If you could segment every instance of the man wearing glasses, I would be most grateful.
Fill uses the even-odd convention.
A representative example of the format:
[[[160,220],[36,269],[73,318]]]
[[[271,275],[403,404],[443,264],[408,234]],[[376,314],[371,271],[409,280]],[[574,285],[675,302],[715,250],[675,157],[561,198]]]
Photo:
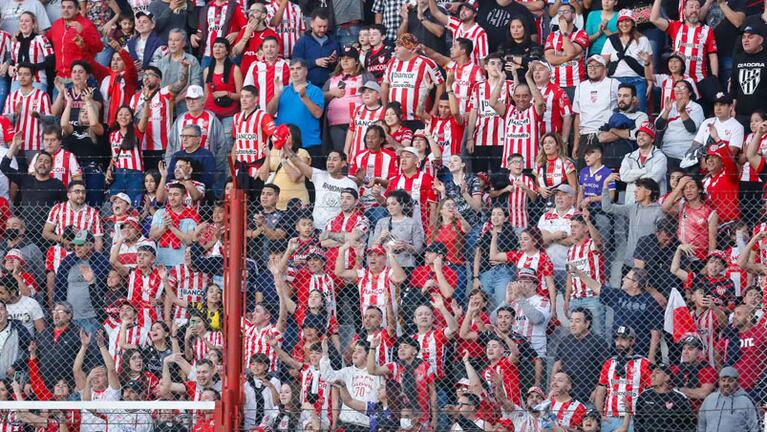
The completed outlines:
[[[101,219],[99,211],[85,203],[86,191],[85,184],[80,180],[74,180],[69,183],[67,193],[67,201],[54,205],[49,212],[42,234],[43,238],[53,242],[60,243],[62,240],[61,236],[65,227],[72,225],[78,229],[87,231],[95,237],[94,246],[97,252],[103,251],[103,231]]]
[[[574,23],[576,15],[575,7],[570,3],[560,4],[558,11],[558,30],[550,33],[547,38],[544,48],[545,61],[554,67],[553,82],[565,90],[572,101],[575,86],[586,78],[586,71],[583,61],[585,52],[589,46],[589,35],[582,29],[578,29]]]
[[[202,138],[201,128],[197,125],[191,124],[183,128],[180,136],[182,141],[182,149],[173,155],[167,170],[175,173],[176,163],[179,158],[183,158],[187,160],[192,164],[197,163],[197,170],[199,173],[199,181],[205,185],[209,185],[213,184],[216,171],[216,159],[211,151],[201,147],[200,143]]]
[[[599,128],[606,124],[617,107],[617,97],[619,84],[617,80],[607,77],[606,60],[600,55],[592,55],[586,62],[587,66],[588,80],[582,81],[576,86],[573,98],[574,126],[574,139],[573,154],[577,159],[578,170],[584,167],[583,158],[586,147],[599,142]]]

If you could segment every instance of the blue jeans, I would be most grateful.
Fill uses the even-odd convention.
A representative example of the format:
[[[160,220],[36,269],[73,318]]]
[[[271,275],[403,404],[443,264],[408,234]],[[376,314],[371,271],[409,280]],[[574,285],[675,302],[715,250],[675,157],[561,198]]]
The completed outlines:
[[[647,83],[643,77],[618,77],[616,78],[620,83],[632,85],[635,87],[638,103],[637,110],[643,112],[647,113],[647,97],[646,93],[647,89]]]
[[[604,307],[598,297],[585,298],[571,299],[569,303],[569,313],[572,313],[573,310],[580,307],[587,309],[592,313],[592,324],[591,328],[595,335],[601,336],[605,336],[604,327]]]
[[[95,59],[97,63],[105,67],[109,67],[111,63],[113,53],[114,53],[113,49],[109,46],[109,42],[106,37],[102,37],[102,42],[104,45],[104,49],[96,55]]]
[[[719,77],[720,83],[723,89],[727,88],[728,81],[732,73],[733,65],[733,57],[719,57]]]
[[[0,106],[4,106],[6,98],[8,97],[9,93],[10,82],[10,78],[7,76],[3,76],[5,77],[0,77],[0,102]]]
[[[360,30],[360,25],[351,25],[347,28],[337,26],[336,33],[336,40],[339,46],[343,48],[343,47],[350,46],[358,41]]]
[[[92,162],[87,165],[82,167],[83,174],[83,178],[86,188],[86,201],[91,207],[99,208],[104,201],[105,185],[105,175],[101,167]]]
[[[454,270],[457,276],[457,282],[454,293],[453,292],[453,297],[459,304],[463,304],[466,297],[467,281],[467,275],[466,264],[459,265],[449,264],[448,266],[453,270]]]
[[[115,169],[113,173],[114,180],[113,181],[110,188],[110,195],[115,195],[122,192],[126,193],[131,198],[134,206],[139,206],[141,203],[141,198],[143,187],[144,173],[140,171],[124,169]]]
[[[665,47],[667,39],[666,33],[658,29],[653,27],[653,28],[648,29],[643,32],[644,36],[648,38],[652,49],[653,57],[654,70],[659,70],[659,63]]]
[[[84,330],[87,334],[91,335],[98,329],[102,328],[101,324],[94,318],[84,318],[82,319],[77,319],[73,321],[77,326]]]
[[[491,267],[487,271],[479,273],[480,282],[482,286],[482,290],[487,294],[492,306],[489,310],[493,310],[505,302],[507,287],[514,275],[511,266],[505,265],[497,265]]]
[[[612,432],[623,426],[623,422],[624,422],[623,418],[619,417],[609,417],[602,422],[601,428],[601,432]],[[633,420],[629,422],[628,432],[633,432],[634,429]]]

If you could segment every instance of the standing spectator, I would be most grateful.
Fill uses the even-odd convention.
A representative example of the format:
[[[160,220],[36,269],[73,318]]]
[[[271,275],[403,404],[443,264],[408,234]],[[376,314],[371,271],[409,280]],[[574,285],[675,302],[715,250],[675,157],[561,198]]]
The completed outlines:
[[[472,2],[462,2],[458,7],[458,18],[447,15],[441,11],[437,6],[436,0],[429,0],[429,6],[432,16],[440,23],[449,29],[453,36],[453,44],[460,38],[468,39],[472,42],[473,50],[467,53],[471,62],[478,65],[482,64],[489,53],[487,35],[485,31],[476,21],[478,9],[476,4]]]
[[[289,85],[290,73],[289,62],[280,57],[281,49],[280,51],[279,40],[275,37],[266,36],[261,43],[260,52],[264,54],[262,58],[256,57],[251,61],[249,69],[244,69],[241,64],[241,71],[245,71],[243,78],[243,86],[253,85],[258,89],[257,96],[257,105],[260,109],[265,110],[269,103],[275,95],[277,81],[283,86]]]
[[[600,128],[608,122],[617,105],[618,81],[607,76],[606,61],[601,55],[593,55],[586,61],[588,72],[588,80],[582,81],[577,85],[574,92],[572,109],[574,113],[574,136],[573,155],[581,165],[586,148],[591,144],[598,142],[598,133]]]
[[[602,412],[603,420],[602,432],[612,432],[625,425],[625,418],[636,412],[636,405],[638,396],[651,385],[650,360],[640,355],[635,355],[633,350],[636,334],[633,328],[622,326],[617,328],[614,335],[616,355],[606,360],[602,368],[594,400],[597,410]],[[628,427],[631,427],[631,419]]]
[[[386,33],[385,37],[387,46],[393,45],[398,36],[398,30],[402,21],[401,12],[403,6],[407,4],[408,0],[374,0],[372,7],[372,11],[375,15],[375,24],[382,24],[386,29]]]
[[[44,279],[45,272],[44,265],[45,257],[39,247],[28,236],[26,223],[21,217],[11,216],[6,220],[3,235],[3,239],[0,243],[0,255],[5,256],[8,250],[13,249],[18,249],[26,263],[30,273],[35,277],[37,282],[42,286]]]
[[[470,101],[472,94],[472,90],[476,83],[486,80],[482,68],[479,63],[472,61],[472,52],[475,51],[476,46],[473,41],[467,38],[461,37],[454,40],[450,50],[450,55],[449,59],[431,50],[424,48],[424,52],[432,58],[440,67],[444,68],[448,77],[452,81],[445,86],[448,94],[452,91],[458,103],[459,109],[461,116],[469,113]],[[483,65],[486,56],[481,59]]]
[[[364,12],[364,0],[337,0],[328,5],[333,12],[334,22],[334,27],[336,27],[335,35],[339,48],[351,47],[358,42]],[[362,57],[357,60],[362,62]]]
[[[639,180],[644,179],[651,179],[655,181],[659,188],[659,196],[665,195],[666,191],[667,159],[663,152],[654,145],[656,134],[650,123],[644,122],[635,133],[636,141],[638,146],[637,150],[625,155],[620,165],[620,181],[626,183],[626,190],[625,203],[629,204],[635,201],[634,196]]]
[[[6,266],[10,263],[18,269],[6,273],[6,275],[0,278],[0,301],[4,303],[9,318],[17,321],[28,331],[30,335],[42,332],[45,328],[44,314],[40,304],[32,297],[36,294],[34,290],[29,288],[36,288],[28,282],[35,284],[30,274],[23,271],[22,267],[25,263],[19,250],[13,249],[7,253],[5,260]]]
[[[672,366],[672,381],[678,390],[680,392],[689,398],[692,409],[694,413],[698,412],[703,401],[707,396],[713,392],[717,383],[717,374],[715,369],[704,360],[702,360],[705,356],[705,348],[703,342],[697,334],[690,334],[679,342],[682,346],[681,359],[680,363],[676,366]]]
[[[604,309],[598,298],[598,294],[588,287],[582,279],[578,276],[577,271],[585,273],[590,277],[601,284],[604,280],[604,258],[602,254],[601,238],[599,232],[592,223],[588,211],[575,215],[570,218],[572,245],[568,248],[567,259],[568,277],[566,281],[563,309],[567,315],[577,308],[582,307],[588,310],[592,316],[592,327],[596,335],[603,336],[604,322]]]
[[[667,432],[692,432],[696,430],[694,412],[691,408],[690,400],[674,387],[672,368],[669,364],[659,363],[652,366],[651,387],[640,394],[637,400],[634,416],[634,426],[636,432],[662,431]]]
[[[743,30],[740,42],[742,49],[737,51],[733,59],[733,71],[729,91],[737,102],[736,117],[745,128],[747,116],[763,106],[763,101],[767,99],[767,80],[753,79],[757,76],[767,76],[767,50],[764,45],[765,37],[767,37],[767,25],[763,22],[755,22],[747,22]]]
[[[56,302],[51,311],[52,325],[37,336],[37,352],[38,364],[43,365],[73,365],[80,346],[79,339],[80,328],[72,322],[73,316],[73,306],[64,300]],[[46,367],[40,368],[42,379],[48,389],[52,389],[62,378],[67,382],[71,381],[69,371],[65,371],[61,368],[53,367]]]
[[[366,150],[365,141],[368,128],[375,123],[383,121],[386,111],[381,103],[381,87],[375,80],[371,80],[364,83],[358,90],[361,95],[361,99],[362,103],[351,113],[350,123],[346,136],[343,152],[350,161],[355,161],[357,154]]]
[[[522,155],[522,167],[528,174],[536,168],[536,162],[540,150],[539,146],[540,134],[543,125],[542,119],[545,109],[545,101],[538,88],[535,84],[532,77],[532,71],[528,70],[525,76],[525,83],[517,83],[513,91],[512,98],[515,104],[507,108],[505,113],[504,138],[504,149],[501,163],[503,168],[510,168],[510,162],[515,154]]]
[[[618,13],[618,30],[615,35],[610,36],[604,46],[602,53],[608,63],[608,75],[623,83],[634,87],[634,95],[638,100],[638,111],[647,112],[648,87],[645,78],[645,64],[648,60],[639,54],[644,53],[652,54],[652,48],[648,39],[637,30],[636,20],[631,10],[623,9]]]
[[[711,0],[707,0],[700,5],[699,18],[712,29],[716,41],[719,66],[719,78],[722,88],[727,88],[733,69],[733,55],[736,51],[737,41],[741,29],[746,20],[747,0],[739,0],[723,2]]]
[[[267,4],[267,20],[270,26],[279,34],[282,57],[288,59],[293,58],[293,49],[298,39],[302,36],[305,31],[305,22],[301,7],[297,4],[290,0],[270,0]]]
[[[585,31],[574,26],[576,10],[571,2],[560,4],[557,13],[559,18],[557,30],[549,33],[544,48],[544,56],[547,62],[554,67],[554,74],[553,81],[566,91],[569,97],[574,101],[575,87],[586,78],[586,65],[584,61],[589,44],[589,37]]]
[[[284,211],[288,209],[289,200],[296,198],[300,200],[303,205],[309,205],[309,195],[303,174],[294,161],[300,158],[305,165],[311,164],[312,159],[307,150],[302,148],[301,134],[297,126],[290,124],[279,128],[287,128],[289,131],[284,142],[280,140],[273,140],[276,144],[272,150],[268,152],[268,160],[260,169],[259,175],[264,182],[276,184],[282,191],[277,204],[277,208]],[[271,182],[265,177],[265,173],[274,173]],[[283,136],[278,129],[276,135]]]
[[[28,63],[19,63],[15,68],[17,90],[13,91],[6,100],[3,114],[11,117],[16,122],[16,130],[23,131],[23,149],[26,157],[30,160],[33,153],[42,149],[42,139],[43,125],[39,117],[51,115],[51,100],[44,89],[34,87],[34,67]]]
[[[610,200],[614,200],[617,194],[615,180],[605,181],[612,173],[610,169],[604,166],[602,160],[603,148],[598,144],[586,148],[584,156],[586,165],[579,174],[578,184],[579,184],[576,207],[593,212],[592,216],[596,227],[599,231],[605,251],[610,253],[614,234],[612,230],[614,220],[612,216],[605,213],[602,207],[602,194],[607,187]]]
[[[571,395],[576,401],[591,401],[591,395],[598,382],[599,375],[602,364],[602,359],[609,355],[610,350],[604,338],[593,333],[591,329],[592,325],[592,313],[586,308],[575,308],[570,313],[569,334],[565,335],[557,346],[553,354],[555,361],[552,371],[552,377],[561,372],[567,373],[571,377],[572,383]]]
[[[205,108],[215,114],[221,122],[224,130],[224,137],[232,137],[233,121],[233,115],[239,111],[239,101],[242,88],[242,74],[240,68],[230,60],[231,51],[229,41],[225,38],[216,38],[212,45],[212,57],[210,65],[203,70],[203,76],[205,95]]]
[[[737,330],[737,338],[740,348],[739,359],[735,360],[729,357],[729,351],[726,344],[731,341],[724,337],[719,339],[718,348],[722,354],[722,364],[733,366],[737,375],[739,387],[757,400],[762,392],[760,382],[767,363],[767,332],[764,327],[753,324],[753,309],[747,305],[739,305],[732,315],[732,328]],[[700,409],[703,413],[709,403],[708,398]],[[720,386],[723,384],[720,379]]]
[[[113,125],[116,120],[117,110],[124,105],[128,105],[130,98],[135,94],[138,83],[138,73],[135,65],[128,51],[121,49],[115,52],[112,57],[112,62],[107,70],[107,76],[102,79],[99,89],[104,99],[104,106],[102,120],[108,125]]]
[[[18,87],[16,74],[18,65],[24,63],[29,63],[33,65],[33,73],[32,86],[43,91],[47,90],[48,78],[48,72],[55,67],[52,43],[43,35],[38,33],[42,31],[37,28],[38,22],[35,14],[31,12],[23,12],[19,17],[19,32],[15,35],[15,40],[11,40],[9,51],[10,57],[10,65],[8,69],[8,76],[12,79],[10,91],[15,91]]]
[[[536,293],[539,282],[536,270],[529,268],[520,268],[517,272],[516,281],[512,282],[508,288],[506,303],[516,311],[516,322],[513,330],[527,338],[539,357],[546,357],[547,340],[546,331],[547,325],[552,315],[552,305],[547,298]],[[536,365],[536,382],[540,381],[538,368]]]
[[[234,39],[243,27],[247,25],[247,19],[244,13],[243,7],[235,0],[215,0],[203,6],[199,11],[200,21],[197,33],[191,35],[191,47],[197,49],[202,58],[200,65],[204,70],[210,64],[212,57],[212,50],[214,42],[219,38],[229,38]]]
[[[386,198],[386,206],[389,216],[379,219],[373,232],[368,236],[368,247],[380,246],[383,242],[396,241],[396,258],[406,270],[412,270],[416,264],[416,256],[423,250],[424,242],[424,232],[422,220],[415,219],[409,214],[405,212],[410,210],[413,204],[410,195],[402,190],[392,190]]]
[[[258,105],[257,98],[260,93],[254,85],[247,85],[242,88],[240,95],[241,112],[235,114],[232,121],[232,134],[233,142],[231,153],[235,163],[239,165],[238,169],[247,171],[248,176],[255,178],[258,173],[258,169],[266,162],[263,160],[267,153],[268,147],[267,139],[275,133],[276,129],[272,116]]]
[[[241,60],[239,66],[244,73],[249,71],[253,62],[259,60],[259,52],[264,41],[268,38],[273,38],[278,42],[277,53],[282,52],[281,40],[278,40],[279,36],[274,30],[268,27],[267,18],[267,7],[265,3],[261,2],[256,2],[250,5],[248,12],[248,24],[242,28],[238,34],[237,39],[233,42],[232,51],[233,56],[241,56]]]
[[[183,30],[185,35],[184,42],[188,42],[188,34],[197,30],[199,17],[197,13],[196,5],[190,0],[161,0],[163,1],[150,2],[145,12],[151,13],[154,17],[156,34],[163,40],[169,40],[170,34],[176,29]]]
[[[182,145],[180,150],[172,154],[167,170],[175,173],[176,163],[183,160],[191,164],[196,163],[199,174],[197,177],[199,181],[205,185],[213,185],[219,173],[218,168],[220,160],[225,160],[227,155],[224,149],[219,148],[219,154],[215,155],[208,149],[201,147],[202,133],[201,127],[195,124],[191,124],[184,127],[181,132]],[[187,178],[182,180],[186,185]]]
[[[130,53],[133,60],[139,64],[137,68],[140,73],[156,59],[162,54],[162,49],[165,45],[164,41],[154,32],[155,26],[154,17],[151,12],[139,11],[136,15],[135,21],[137,34],[128,40],[126,47]]]
[[[757,411],[752,398],[739,386],[739,373],[734,367],[724,367],[719,374],[719,390],[707,396],[702,405],[698,417],[698,432],[712,432],[719,431],[722,426],[746,432],[758,432],[760,425]]]
[[[320,87],[327,81],[341,54],[339,45],[335,40],[328,35],[329,18],[325,9],[317,9],[312,14],[310,31],[303,35],[296,43],[293,50],[292,59],[302,59],[306,61],[308,65],[308,73],[307,80],[315,86]]]
[[[368,127],[365,136],[366,150],[357,154],[350,164],[349,173],[358,185],[362,203],[366,210],[366,215],[373,225],[384,215],[385,209],[380,208],[378,196],[383,194],[389,182],[389,178],[393,177],[398,170],[397,157],[395,153],[387,149],[382,149],[386,134],[382,127],[374,124]]]
[[[472,167],[475,172],[496,172],[500,169],[504,148],[503,144],[505,136],[503,114],[510,103],[512,82],[506,79],[502,69],[504,63],[500,55],[494,53],[489,55],[485,60],[483,68],[487,73],[489,79],[476,82],[470,90],[468,97],[469,115],[467,141],[466,147],[467,153],[472,154]]]
[[[290,123],[296,125],[300,131],[300,139],[304,149],[310,154],[314,166],[324,161],[321,145],[320,124],[319,119],[322,117],[325,105],[323,94],[320,88],[307,81],[309,67],[305,59],[295,58],[290,61],[290,84],[284,87],[276,85],[274,98],[267,104],[266,111],[275,116],[275,124],[280,125]]]
[[[708,74],[709,68],[713,77],[719,77],[719,64],[715,34],[711,27],[700,22],[702,0],[688,0],[684,2],[683,16],[678,20],[670,20],[661,16],[661,0],[654,0],[649,20],[660,30],[666,32],[671,39],[672,50],[681,54],[685,60],[686,69],[691,77],[696,83],[700,83]]]
[[[55,21],[46,34],[47,39],[52,42],[54,55],[56,60],[56,71],[58,76],[64,78],[70,78],[70,68],[76,61],[81,60],[94,63],[96,54],[102,51],[104,46],[97,28],[86,18],[80,12],[80,3],[76,0],[61,0],[61,19]]]
[[[109,258],[104,254],[94,250],[94,237],[91,232],[84,229],[79,231],[71,243],[74,247],[74,253],[67,255],[62,261],[56,274],[54,293],[54,302],[66,301],[71,307],[70,315],[72,320],[82,329],[91,334],[101,327],[105,311],[104,294],[109,267]],[[58,327],[54,318],[54,328]]]
[[[28,356],[28,347],[32,339],[29,332],[22,321],[14,319],[10,314],[8,309],[8,305],[4,299],[0,299],[0,331],[4,335],[3,348],[3,354],[0,358],[0,377],[3,381],[14,379],[13,373],[9,374],[8,371],[25,370]],[[12,282],[5,280],[0,285],[4,285]]]
[[[570,220],[577,210],[574,206],[576,196],[575,189],[568,184],[563,183],[550,190],[549,200],[553,203],[553,207],[541,216],[537,225],[541,232],[547,255],[551,258],[554,271],[555,286],[564,287],[566,278],[567,250],[572,245]]]
[[[386,190],[383,195],[388,197],[392,191],[399,190],[406,192],[412,199],[412,203],[408,211],[415,220],[420,220],[424,227],[428,227],[431,219],[435,212],[437,199],[433,185],[433,180],[430,174],[419,169],[418,164],[418,151],[413,147],[405,147],[400,153],[400,174],[391,178]]]
[[[385,44],[386,28],[379,24],[375,24],[368,29],[369,34],[368,38],[370,43],[370,49],[366,54],[364,60],[364,66],[375,78],[379,85],[382,82],[385,71],[388,64],[393,55],[393,51],[391,46]],[[434,25],[440,29],[444,33],[444,28]],[[419,20],[419,27],[424,21]],[[419,0],[422,2],[428,1],[426,0]],[[428,46],[424,40],[424,45]],[[428,11],[428,6],[425,7]]]
[[[400,11],[400,15],[402,20],[399,29],[398,34],[407,33],[413,34],[422,45],[444,55],[447,51],[446,40],[445,33],[447,29],[445,25],[441,24],[438,20],[432,13],[430,7],[430,0],[416,0],[414,7],[412,2],[405,3]],[[444,14],[448,14],[439,4],[436,9]]]
[[[157,210],[153,216],[149,235],[150,239],[158,242],[157,261],[159,265],[172,266],[182,263],[186,246],[191,243],[191,237],[195,228],[200,221],[200,217],[195,209],[184,204],[185,186],[180,183],[168,184],[167,199],[167,205],[163,208]]]
[[[617,170],[626,154],[637,148],[636,137],[637,132],[642,125],[648,121],[647,113],[636,109],[637,98],[638,94],[635,87],[631,84],[620,83],[618,87],[617,96],[617,110],[610,115],[608,122],[600,127],[597,139],[603,145],[605,150],[604,161],[606,166],[613,170]]]
[[[544,130],[547,133],[557,133],[563,143],[563,153],[569,156],[569,152],[565,148],[570,139],[570,134],[572,126],[572,98],[570,98],[563,88],[551,81],[551,76],[553,69],[550,64],[542,62],[538,62],[531,65],[533,72],[533,80],[541,93],[546,103],[546,109],[543,116]]]
[[[449,197],[441,200],[436,211],[436,216],[430,229],[430,247],[437,247],[435,243],[440,243],[449,251],[445,254],[445,260],[448,264],[457,274],[457,282],[454,295],[457,301],[463,302],[467,280],[465,265],[465,256],[472,257],[465,251],[473,249],[466,246],[467,236],[472,227],[463,217],[457,206],[456,200]]]
[[[744,127],[732,116],[734,101],[733,97],[728,94],[719,92],[714,99],[714,116],[703,121],[698,128],[698,132],[693,140],[694,143],[706,147],[710,146],[716,148],[717,153],[727,153],[731,155],[731,159],[739,154],[743,148],[744,132]],[[729,152],[723,152],[718,148],[721,146],[729,147]],[[737,174],[730,169],[729,175]],[[716,145],[711,146],[711,142]]]
[[[601,54],[604,46],[610,36],[618,31],[618,19],[619,15],[615,9],[618,0],[600,0],[601,4],[601,9],[595,9],[590,11],[585,22],[584,29],[589,36],[590,43],[589,50],[589,55]]]
[[[508,221],[507,211],[502,206],[496,206],[492,208],[488,222],[482,229],[473,260],[473,289],[482,289],[492,300],[492,307],[501,306],[505,300],[507,287],[512,278],[514,272],[508,264],[489,259],[491,243],[494,237],[498,250],[509,251],[518,249],[518,241],[515,233]]]
[[[649,53],[639,53],[640,58],[644,59],[645,71],[645,78],[649,85],[660,88],[660,109],[663,110],[669,104],[675,100],[674,88],[677,82],[681,80],[687,81],[691,85],[692,95],[696,98],[700,97],[695,83],[687,74],[684,58],[679,53],[671,53],[666,60],[666,68],[668,73],[653,73],[653,65]]]
[[[187,34],[184,30],[178,28],[174,28],[169,31],[167,38],[167,50],[160,50],[161,55],[157,57],[152,61],[151,65],[156,67],[162,72],[161,88],[170,85],[178,81],[184,67],[184,62],[189,62],[189,71],[187,75],[187,83],[189,87],[194,86],[203,86],[203,82],[202,73],[198,59],[193,55],[187,52],[188,39]],[[182,115],[188,108],[181,93],[176,99],[174,109],[174,116]]]
[[[525,30],[531,34],[536,27],[534,15],[522,4],[513,0],[489,0],[478,2],[477,22],[486,32],[488,36],[488,48],[489,52],[496,52],[503,42],[507,41],[511,21],[513,17],[518,17],[522,18]]]
[[[42,235],[44,239],[54,242],[60,242],[63,231],[67,226],[73,225],[79,230],[86,230],[93,236],[95,236],[95,249],[99,252],[103,250],[103,229],[100,214],[98,209],[92,207],[85,203],[86,190],[83,181],[71,181],[67,188],[67,201],[54,205],[47,217]]]
[[[0,3],[0,11],[2,14],[2,20],[0,23],[0,29],[5,32],[14,36],[19,32],[21,16],[25,14],[32,14],[36,17],[40,17],[39,28],[42,32],[51,28],[51,23],[45,11],[45,6],[37,2],[26,0],[7,0]],[[100,27],[109,17],[103,21],[95,19],[94,14],[88,14],[87,19]]]
[[[677,238],[677,222],[668,216],[657,220],[655,226],[655,232],[638,239],[634,251],[632,267],[646,269],[651,272],[653,280],[653,287],[667,299],[672,288],[679,288],[679,283],[677,279],[669,270],[679,242]]]
[[[701,124],[705,119],[703,108],[694,100],[695,96],[694,84],[683,79],[673,83],[673,101],[670,96],[665,99],[661,112],[655,120],[655,127],[658,132],[663,132],[663,138],[659,144],[668,160],[667,167],[669,171],[680,168],[680,164],[686,153]]]

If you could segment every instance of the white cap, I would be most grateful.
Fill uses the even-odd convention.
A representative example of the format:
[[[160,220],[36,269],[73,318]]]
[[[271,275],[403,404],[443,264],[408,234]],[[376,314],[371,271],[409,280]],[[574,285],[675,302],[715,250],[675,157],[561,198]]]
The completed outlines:
[[[132,200],[130,198],[126,193],[122,192],[119,193],[114,195],[110,198],[111,203],[112,201],[113,203],[115,199],[120,199],[124,201],[130,205],[132,204]]]
[[[400,152],[409,152],[416,156],[419,156],[418,150],[414,147],[412,146],[408,146],[401,149]]]
[[[602,65],[602,66],[606,66],[606,62],[604,58],[602,55],[596,54],[594,54],[587,59],[586,64],[590,63],[592,61],[596,61]]]
[[[204,96],[204,92],[202,87],[198,85],[190,85],[187,89],[186,94],[186,98],[196,99],[201,98]]]

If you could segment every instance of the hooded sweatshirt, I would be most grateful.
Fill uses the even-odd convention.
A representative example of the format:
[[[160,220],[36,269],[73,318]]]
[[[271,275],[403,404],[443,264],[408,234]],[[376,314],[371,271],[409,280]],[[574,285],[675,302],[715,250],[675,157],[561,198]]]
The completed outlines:
[[[700,409],[699,413],[698,432],[714,432],[727,430],[731,431],[748,432],[757,432],[759,429],[759,425],[757,413],[754,403],[744,390],[738,389],[732,396],[723,396],[719,391],[712,393],[706,397]]]
[[[624,263],[629,266],[633,266],[633,261],[634,253],[639,238],[655,233],[656,220],[664,216],[661,207],[656,201],[645,207],[635,203],[629,204],[616,204],[611,201],[609,195],[609,190],[603,187],[602,194],[602,208],[605,212],[618,215],[622,215],[629,218],[629,230],[626,244],[625,257]]]

